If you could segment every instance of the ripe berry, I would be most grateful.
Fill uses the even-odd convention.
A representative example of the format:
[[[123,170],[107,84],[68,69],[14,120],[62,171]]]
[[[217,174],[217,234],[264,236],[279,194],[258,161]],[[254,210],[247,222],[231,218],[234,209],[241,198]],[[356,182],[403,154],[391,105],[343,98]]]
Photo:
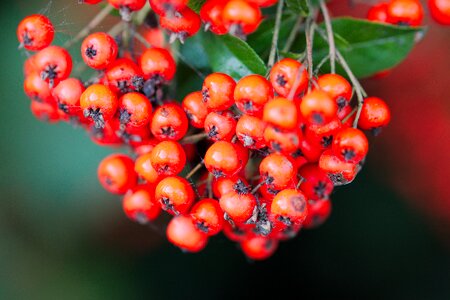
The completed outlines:
[[[325,222],[328,218],[331,212],[331,201],[327,199],[320,199],[316,201],[308,200],[308,214],[305,220],[302,224],[304,228],[310,229],[315,228],[319,226]]]
[[[297,170],[295,166],[291,160],[287,156],[277,153],[273,153],[264,158],[261,162],[259,168],[260,175],[262,180],[273,189],[282,189],[296,182],[296,176]]]
[[[192,208],[190,214],[197,228],[201,231],[205,233],[209,236],[212,236],[217,234],[222,230],[224,221],[223,218],[223,212],[217,200],[206,198],[208,199],[203,199],[196,203]]]
[[[250,220],[254,214],[257,203],[255,196],[249,193],[241,194],[235,191],[233,191],[221,196],[219,202],[221,207],[225,214],[225,220],[232,222],[236,225],[244,224]]]
[[[232,176],[237,174],[241,170],[242,166],[242,158],[239,154],[237,149],[232,143],[224,141],[219,141],[211,145],[207,151],[204,158],[205,165],[209,172],[213,174],[215,177]]]
[[[107,68],[116,58],[118,54],[118,47],[116,42],[113,37],[103,32],[98,32],[90,35],[85,38],[81,46],[81,54],[84,61],[88,66],[94,69],[101,70]]]
[[[167,228],[166,233],[168,239],[171,243],[185,251],[190,252],[199,252],[205,248],[208,240],[208,236],[204,233],[197,229],[192,218],[193,217],[180,215],[173,218],[169,223]]]
[[[224,111],[222,112],[210,112],[207,116],[204,123],[204,129],[210,139],[214,141],[231,141],[236,132],[236,122],[234,118],[234,114],[230,111]]]
[[[118,126],[118,122],[114,122],[110,121],[105,122],[105,126],[102,128],[96,128],[94,124],[90,124],[88,130],[91,138],[93,142],[100,146],[108,146],[115,147],[123,145],[121,138],[115,133],[119,130]]]
[[[117,97],[113,91],[109,88],[101,84],[93,84],[86,89],[82,94],[80,98],[80,105],[84,115],[87,118],[92,119],[96,128],[103,128],[105,124],[105,121],[112,119],[117,109],[118,103]]]
[[[183,148],[178,142],[170,141],[163,141],[156,145],[153,149],[151,153],[151,164],[158,174],[165,176],[171,176],[179,174],[183,169],[186,163],[186,156],[185,152]]]
[[[181,177],[175,176],[171,176],[173,177],[168,177],[161,180],[156,187],[155,194],[155,198],[161,204],[162,209],[173,215],[186,214],[189,210],[193,202],[195,197],[194,192],[189,182],[185,179]]]
[[[429,0],[428,3],[429,10],[431,15],[435,21],[443,25],[450,25],[450,2],[447,0]]]
[[[76,115],[80,110],[80,98],[85,89],[84,85],[79,79],[73,78],[69,78],[62,81],[53,89],[52,93],[57,103],[58,108],[65,113],[69,115]]]
[[[332,191],[334,186],[332,181],[328,177],[326,172],[319,168],[317,164],[308,164],[303,166],[299,170],[299,174],[302,178],[302,183],[300,184],[300,188],[307,198],[313,200],[317,200],[321,199],[328,198]]]
[[[323,150],[324,150],[330,147],[333,141],[334,137],[344,126],[339,118],[335,117],[329,122],[324,125],[311,125],[306,127],[305,131],[305,135],[309,142],[313,145],[318,146]]]
[[[125,58],[116,59],[112,64],[111,63],[105,72],[106,80],[109,87],[116,93],[120,93],[124,94],[130,92],[136,91],[140,91],[143,87],[144,82],[143,75],[141,70],[131,59]]]
[[[340,159],[339,157],[330,150],[326,150],[321,154],[319,161],[319,166],[323,171],[327,172],[329,177],[333,182],[335,186],[346,184],[350,182],[354,179],[356,175],[358,170],[357,165]]]
[[[131,190],[125,194],[122,205],[123,205],[123,209],[128,218],[141,224],[144,224],[157,218],[161,212],[161,208],[159,204],[154,197],[154,187],[146,185],[140,185]]]
[[[224,24],[222,16],[222,13],[227,1],[219,0],[207,0],[203,5],[200,11],[200,16],[202,20],[205,25],[205,30],[210,30],[215,34],[222,35],[227,33],[227,29]]]
[[[331,98],[329,94],[323,91],[318,90],[314,90],[303,97],[300,104],[300,112],[304,119],[310,124],[323,125],[331,121],[336,115],[338,108],[338,106],[335,101]]]
[[[22,20],[19,24],[17,30],[17,37],[20,43],[20,46],[22,46],[26,49],[32,51],[36,51],[44,49],[50,45],[54,37],[54,29],[53,25],[50,20],[46,16],[38,14],[34,14],[27,17]]]
[[[236,135],[243,145],[245,147],[252,149],[260,149],[266,146],[264,138],[264,131],[266,127],[266,123],[259,118],[247,115],[242,115],[237,123],[236,128]]]
[[[143,8],[146,2],[146,0],[108,0],[109,4],[116,8],[117,9],[123,9],[125,8],[129,10],[130,11],[137,11]]]
[[[215,197],[219,198],[224,195],[230,192],[235,191],[239,193],[244,194],[250,192],[250,188],[245,178],[238,176],[233,176],[229,177],[224,177],[214,178],[212,185],[213,192]]]
[[[151,7],[158,15],[163,16],[168,15],[172,15],[186,7],[188,3],[188,0],[149,0]]]
[[[143,154],[136,159],[135,164],[135,169],[136,173],[148,183],[151,184],[156,184],[159,180],[161,177],[152,165],[151,160],[152,153],[147,153]]]
[[[135,92],[124,94],[119,100],[119,105],[118,110],[120,123],[127,126],[135,127],[139,127],[144,126],[148,124],[151,118],[152,110],[152,106],[149,100],[142,94]]]
[[[184,137],[188,129],[188,121],[187,117],[185,113],[178,103],[168,103],[163,105],[162,105],[156,109],[153,115],[150,126],[152,134],[159,140],[179,140]]]
[[[302,93],[306,90],[308,83],[308,76],[306,68],[299,62],[293,59],[289,58],[285,58],[275,63],[270,72],[270,81],[274,89],[280,96],[285,97],[289,97],[296,98],[300,97]],[[295,91],[290,91],[295,88]]]
[[[253,3],[259,6],[260,7],[268,7],[272,6],[278,2],[278,0],[247,0],[248,2]]]
[[[37,102],[42,102],[53,103],[54,99],[52,95],[51,90],[47,82],[44,81],[38,73],[31,73],[25,78],[24,83],[24,91],[27,96],[31,99]]]
[[[300,130],[281,130],[274,126],[269,125],[265,128],[264,133],[264,140],[266,144],[269,148],[275,152],[280,152],[286,154],[292,153],[296,151],[300,145],[302,134]]]
[[[30,105],[30,109],[33,115],[40,121],[53,123],[61,120],[61,115],[58,111],[57,107],[54,103],[42,102],[37,102],[39,101],[32,100]]]
[[[227,28],[229,33],[240,37],[245,36],[255,31],[258,27],[262,19],[262,14],[260,8],[256,5],[247,1],[239,0],[232,0],[227,2],[222,12],[222,16],[225,27]]]
[[[36,54],[35,63],[38,71],[42,79],[49,83],[50,87],[56,86],[61,80],[68,78],[71,72],[72,68],[72,60],[70,55],[67,50],[61,47],[57,46],[49,46]]]
[[[250,259],[255,260],[264,260],[268,258],[274,254],[278,246],[278,241],[272,238],[260,236],[253,236],[243,240],[240,245],[241,245],[242,250],[246,256]]]
[[[234,93],[234,98],[237,106],[239,110],[248,115],[255,116],[261,116],[264,106],[269,100],[273,98],[273,89],[269,81],[262,76],[258,75],[249,75],[239,80],[235,88]]]
[[[390,122],[391,116],[390,110],[386,102],[379,98],[375,97],[369,97],[364,100],[360,117],[358,121],[358,127],[364,130],[372,130],[375,134],[380,131],[381,128],[385,126]]]
[[[341,109],[349,103],[351,99],[352,95],[352,87],[348,81],[343,77],[337,74],[326,74],[319,77],[317,81],[318,89],[326,92],[337,104],[339,109]]]
[[[272,202],[271,209],[271,213],[274,219],[278,220],[288,226],[302,224],[306,217],[308,213],[307,206],[307,200],[305,195],[301,191],[294,189],[284,189],[276,195]]]
[[[98,177],[100,182],[105,189],[109,192],[115,194],[123,194],[134,187],[137,181],[137,177],[134,171],[134,164],[133,160],[129,157],[125,155],[121,154],[113,154],[108,156],[102,160],[98,167]]]
[[[233,78],[226,74],[222,73],[212,73],[206,77],[203,83],[202,92],[203,102],[206,103],[207,108],[212,111],[216,111],[225,110],[229,108],[234,104],[234,100],[233,95],[236,84]]]
[[[367,19],[371,21],[379,22],[384,23],[388,23],[388,16],[387,11],[388,7],[388,3],[379,3],[379,4],[372,6],[369,10],[367,15]]]
[[[189,120],[191,125],[196,128],[204,128],[204,123],[208,113],[206,106],[202,100],[202,95],[201,91],[196,91],[198,92],[193,92],[189,94],[184,98],[182,102],[182,106]]]
[[[368,151],[369,144],[367,139],[365,135],[360,129],[350,128],[343,129],[337,133],[333,141],[332,150],[339,158],[351,163],[357,163],[361,161],[366,155]]]
[[[292,130],[298,127],[298,116],[297,107],[294,102],[282,97],[276,97],[271,100],[264,106],[263,117],[264,121],[281,129],[288,130]]]
[[[201,20],[199,16],[193,10],[188,7],[186,7],[172,15],[161,16],[160,20],[160,24],[162,28],[169,30],[172,34],[171,40],[178,38],[182,44],[186,39],[186,38],[194,35],[198,32],[201,26]]]
[[[417,0],[392,0],[388,5],[387,9],[388,19],[390,23],[401,25],[416,26],[420,26],[422,22],[424,14],[422,4]]]
[[[168,81],[172,80],[175,74],[176,70],[176,64],[171,54],[167,49],[161,48],[152,47],[145,50],[139,60],[139,65],[143,73],[146,80],[150,79],[158,83],[162,81]]]

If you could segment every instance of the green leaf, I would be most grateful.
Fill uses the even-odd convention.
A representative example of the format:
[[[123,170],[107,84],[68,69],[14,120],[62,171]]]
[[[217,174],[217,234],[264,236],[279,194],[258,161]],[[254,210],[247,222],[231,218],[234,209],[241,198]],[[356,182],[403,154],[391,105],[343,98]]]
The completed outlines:
[[[265,64],[253,49],[245,42],[231,35],[224,35],[220,36],[209,33],[202,34],[202,43],[208,58],[209,64],[214,72],[222,72],[231,76],[237,80],[249,74],[256,74],[265,75],[267,71]]]
[[[189,8],[190,8],[196,12],[197,13],[199,13],[200,10],[203,5],[206,1],[207,0],[189,0],[188,4]]]
[[[294,13],[299,14],[306,17],[307,16],[309,15],[309,10],[308,1],[306,0],[286,0],[286,3],[290,10],[292,10]]]

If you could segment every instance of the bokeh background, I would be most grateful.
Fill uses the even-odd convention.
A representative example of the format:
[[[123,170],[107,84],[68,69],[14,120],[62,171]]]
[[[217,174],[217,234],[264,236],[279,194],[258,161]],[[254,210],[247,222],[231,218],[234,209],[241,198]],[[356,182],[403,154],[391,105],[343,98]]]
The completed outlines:
[[[0,16],[0,99],[0,299],[198,299],[253,298],[273,293],[282,298],[292,292],[300,299],[450,299],[450,92],[450,28],[440,27],[427,18],[429,29],[427,35],[404,63],[384,78],[363,80],[369,93],[384,98],[392,105],[393,119],[391,125],[372,143],[367,165],[352,185],[336,189],[333,196],[334,211],[328,222],[319,229],[302,232],[298,238],[282,244],[276,254],[269,261],[255,263],[247,261],[236,246],[220,236],[211,240],[206,250],[199,254],[185,254],[167,243],[161,233],[129,222],[122,213],[119,199],[104,192],[97,182],[96,169],[100,160],[112,151],[93,144],[83,131],[67,124],[49,125],[35,120],[29,111],[29,102],[22,90],[22,64],[25,56],[17,50],[15,27],[24,16],[44,10],[52,18],[60,35],[73,34],[95,14],[96,8],[78,5],[76,0],[41,1],[18,0],[2,2]],[[346,1],[334,1],[330,7],[335,15],[364,16],[368,6],[360,3],[351,8]]]

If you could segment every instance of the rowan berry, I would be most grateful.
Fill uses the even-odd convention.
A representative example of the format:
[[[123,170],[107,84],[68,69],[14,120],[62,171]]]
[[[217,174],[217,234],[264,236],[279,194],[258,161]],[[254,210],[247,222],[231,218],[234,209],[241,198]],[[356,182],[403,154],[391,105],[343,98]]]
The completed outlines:
[[[175,74],[176,70],[176,64],[170,52],[166,49],[162,48],[153,47],[145,50],[139,60],[139,65],[143,73],[146,80],[150,79],[155,82],[155,84],[172,80]]]
[[[358,127],[364,130],[372,130],[372,132],[376,134],[380,131],[382,127],[386,126],[390,123],[391,115],[390,110],[386,102],[379,98],[375,97],[370,97],[365,99],[362,108],[360,117],[358,121]]]
[[[293,59],[289,58],[285,58],[275,63],[270,72],[270,81],[274,89],[280,96],[284,97],[295,98],[299,98],[306,89],[308,85],[308,76],[306,68],[299,62]]]
[[[273,89],[269,81],[263,77],[259,75],[248,75],[239,80],[235,88],[234,93],[234,98],[237,106],[239,110],[248,115],[261,117],[264,106],[269,100],[273,98]]]
[[[125,94],[126,93],[135,91],[139,91],[143,88],[144,82],[143,75],[141,70],[131,59],[125,58],[120,58],[111,63],[105,72],[105,75],[108,86],[112,89],[113,92]]]
[[[38,14],[34,14],[27,17],[22,20],[19,24],[17,30],[17,37],[20,43],[20,46],[28,50],[32,51],[36,51],[41,50],[47,47],[51,44],[54,37],[54,29],[53,25],[50,20],[46,16]]]
[[[281,130],[274,126],[269,125],[265,128],[264,133],[264,140],[266,144],[269,148],[275,152],[281,152],[279,153],[289,154],[295,152],[299,147],[302,135],[301,131],[296,129],[292,130]]]
[[[107,68],[116,58],[118,54],[118,47],[116,42],[113,37],[103,32],[97,32],[90,35],[86,37],[82,43],[81,48],[81,54],[84,61],[88,66],[94,69],[101,70]]]
[[[102,186],[109,192],[115,194],[124,194],[135,186],[137,182],[137,177],[134,171],[134,164],[133,160],[129,157],[125,155],[121,154],[112,154],[103,159],[99,165],[97,171],[99,180]]]
[[[326,150],[321,154],[319,161],[319,166],[323,171],[327,172],[329,177],[333,182],[335,186],[346,184],[352,181],[355,177],[357,173],[358,169],[357,165],[346,161],[342,160],[330,150]]]
[[[259,25],[262,20],[262,14],[260,8],[256,5],[247,1],[239,0],[232,0],[227,2],[222,12],[222,16],[225,27],[227,28],[229,33],[241,37],[245,36],[253,32],[257,29]]]
[[[66,114],[73,116],[77,114],[81,111],[80,106],[80,98],[82,94],[85,90],[83,83],[78,79],[74,78],[69,78],[62,81],[53,89],[52,94],[56,102],[59,109]]]
[[[329,94],[323,91],[318,90],[314,90],[304,96],[301,101],[300,106],[300,112],[304,119],[310,124],[319,125],[323,125],[331,121],[336,115],[338,110],[338,106],[335,101],[331,98]]]
[[[143,8],[146,2],[146,0],[108,0],[109,4],[116,8],[117,9],[122,9],[120,10],[126,9],[130,11],[137,11]]]
[[[270,210],[273,217],[288,226],[295,224],[297,225],[302,224],[306,217],[308,213],[307,204],[307,199],[305,195],[300,191],[295,189],[284,189],[278,193],[272,201],[271,210]]]
[[[193,189],[190,184],[187,180],[181,177],[175,176],[171,176],[163,179],[157,184],[155,192],[155,196],[156,200],[161,204],[162,209],[173,215],[186,214],[189,210],[193,203],[195,197]]]
[[[236,122],[234,118],[234,114],[230,111],[222,111],[220,112],[210,112],[207,116],[204,123],[204,129],[210,139],[214,141],[231,141],[236,132]]]
[[[343,77],[337,74],[327,74],[320,76],[317,80],[318,89],[324,91],[335,101],[338,106],[339,110],[346,106],[350,102],[352,95],[352,87],[348,81]]]
[[[103,146],[110,146],[114,147],[122,145],[122,140],[117,134],[118,129],[119,131],[118,122],[112,122],[111,120],[105,122],[104,128],[95,128],[95,124],[91,124],[88,130],[91,137],[92,141],[98,145]]]
[[[182,44],[189,37],[194,35],[198,32],[201,27],[201,20],[199,16],[193,10],[188,7],[186,7],[172,15],[161,16],[160,21],[161,27],[166,29],[172,33],[171,40],[172,41],[178,38]]]
[[[179,140],[184,137],[187,132],[189,122],[185,113],[179,104],[175,103],[168,103],[162,105],[156,109],[153,115],[150,126],[152,134],[159,140]]]
[[[379,3],[379,4],[372,6],[369,10],[367,15],[367,19],[371,21],[379,22],[384,23],[388,23],[388,15],[387,11],[388,7],[388,3]]]
[[[151,118],[152,110],[152,106],[149,100],[143,95],[139,93],[135,92],[131,92],[123,95],[119,100],[119,105],[118,110],[120,123],[127,126],[135,127],[139,127],[144,126],[148,124]]]
[[[332,181],[328,177],[326,172],[319,168],[317,164],[306,164],[299,169],[298,174],[302,177],[300,187],[301,191],[305,194],[308,199],[313,200],[317,200],[321,199],[328,198],[332,191],[334,186]]]
[[[315,228],[321,225],[327,220],[331,213],[332,206],[330,200],[326,199],[320,199],[316,201],[308,200],[308,214],[305,220],[302,224],[304,228],[310,229]]]
[[[272,238],[261,236],[253,236],[243,240],[240,244],[241,248],[244,253],[249,259],[256,260],[264,260],[268,258],[274,254],[277,249],[278,245],[278,241]]]
[[[181,10],[185,8],[188,4],[188,0],[149,0],[150,5],[152,9],[156,13],[161,16],[172,15]]]
[[[205,30],[210,30],[215,34],[222,35],[227,33],[227,29],[224,24],[222,16],[222,13],[227,1],[219,0],[207,0],[201,8],[200,12],[200,16],[202,20],[205,24]]]
[[[243,145],[245,147],[252,149],[260,149],[266,146],[264,138],[264,134],[266,126],[266,123],[260,119],[256,117],[247,115],[242,115],[238,121],[236,125],[236,135]]]
[[[333,141],[332,150],[339,158],[347,162],[354,163],[359,163],[366,155],[368,151],[369,144],[367,139],[365,135],[361,130],[349,127],[351,128],[345,128],[338,132],[335,137]]]
[[[216,177],[231,176],[236,175],[241,169],[243,165],[242,156],[238,153],[238,149],[231,143],[226,141],[218,141],[211,145],[204,156],[204,160],[207,170],[211,173]]]
[[[282,97],[276,97],[265,104],[263,112],[263,119],[264,121],[281,129],[288,130],[295,130],[298,126],[298,115],[297,106],[294,102]]]
[[[152,153],[146,153],[141,155],[136,159],[135,164],[135,171],[139,176],[140,178],[144,179],[147,183],[151,184],[155,184],[160,180],[162,176],[161,177],[152,165],[151,160]]]
[[[272,6],[278,2],[278,0],[247,0],[248,2],[253,3],[259,6],[260,7],[268,7]]]
[[[202,98],[208,109],[212,111],[216,111],[225,110],[231,107],[234,103],[234,99],[233,95],[236,84],[233,78],[226,74],[222,73],[212,73],[205,78],[203,83],[202,92]]]
[[[50,87],[54,87],[62,80],[68,78],[71,72],[72,68],[72,59],[70,55],[67,50],[61,47],[57,46],[49,46],[36,54],[35,63],[38,71],[42,79],[49,83]]]
[[[205,198],[201,200],[194,205],[191,210],[190,214],[197,228],[201,231],[205,233],[209,236],[212,236],[217,234],[222,230],[224,221],[223,218],[223,212],[218,201],[214,199]]]
[[[257,201],[254,195],[249,193],[241,194],[235,191],[230,192],[221,196],[219,202],[222,209],[225,214],[224,219],[236,225],[244,224],[248,222],[252,222],[252,218],[257,210]]]
[[[179,174],[183,169],[186,163],[186,156],[185,152],[183,148],[178,142],[170,141],[162,141],[154,147],[151,153],[151,164],[158,174],[165,176],[171,176]]]
[[[203,102],[202,98],[202,94],[201,90],[196,92],[193,92],[189,94],[184,98],[182,102],[182,106],[189,120],[191,125],[196,128],[204,128],[205,120],[208,114],[208,111],[205,104]]]
[[[222,231],[227,238],[232,241],[237,242],[241,242],[247,238],[254,235],[253,230],[255,228],[255,224],[243,224],[236,226],[237,225],[232,225],[228,222],[224,222],[223,231]]]
[[[208,236],[204,233],[197,229],[197,228],[192,217],[188,216],[180,215],[173,218],[169,223],[166,232],[167,237],[170,242],[184,251],[190,252],[194,253],[202,250],[206,247],[208,240]]]
[[[214,178],[212,184],[212,189],[215,197],[219,198],[224,195],[230,192],[235,191],[241,194],[244,194],[250,192],[250,188],[247,182],[244,177],[238,176],[230,176],[228,177],[224,177]]]
[[[105,121],[112,119],[117,110],[118,102],[117,98],[114,92],[109,88],[101,84],[93,84],[86,89],[82,94],[80,98],[80,106],[82,110],[85,117],[91,119],[94,123],[95,128],[101,128],[105,126]]]
[[[341,121],[337,116],[329,122],[324,125],[316,125],[310,124],[312,125],[306,127],[305,131],[305,135],[308,140],[314,145],[320,145],[321,150],[324,150],[330,147],[333,141],[335,135],[340,131],[343,126]]]
[[[159,204],[155,199],[154,194],[154,187],[147,185],[139,185],[134,188],[126,193],[123,199],[122,203],[124,212],[128,218],[141,224],[145,224],[157,218],[161,212],[161,208]]]
[[[261,179],[263,181],[269,186],[274,189],[281,189],[285,188],[291,184],[297,182],[296,176],[297,172],[296,166],[294,165],[293,161],[286,156],[282,154],[277,153],[273,153],[264,158],[261,162],[259,168]]]
[[[48,122],[53,123],[61,120],[61,116],[55,104],[53,103],[44,102],[40,102],[33,100],[32,100],[30,105],[30,109],[32,113],[37,119],[42,121],[44,122]]]
[[[430,13],[434,20],[439,23],[443,25],[450,25],[450,2],[447,0],[428,0],[428,5]]]
[[[52,95],[51,90],[47,82],[44,81],[38,73],[32,73],[25,77],[24,84],[24,91],[27,96],[32,100],[38,102],[42,102],[53,103],[54,99]]]
[[[414,26],[420,26],[422,22],[424,14],[422,4],[417,0],[392,0],[388,5],[387,9],[388,19],[390,23],[401,25]]]

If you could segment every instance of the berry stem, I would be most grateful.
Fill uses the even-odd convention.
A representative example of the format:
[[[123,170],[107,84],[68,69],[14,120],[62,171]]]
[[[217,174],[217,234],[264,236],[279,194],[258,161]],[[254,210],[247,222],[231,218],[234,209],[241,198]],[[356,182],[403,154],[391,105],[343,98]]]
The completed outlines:
[[[262,181],[252,189],[251,194],[255,194],[261,187],[263,185],[267,182],[264,181]]]
[[[327,54],[317,65],[315,68],[314,73],[315,74],[317,75],[320,71],[320,69],[330,58],[329,54]]]
[[[285,52],[289,52],[294,42],[296,37],[302,26],[302,23],[304,19],[302,16],[299,16],[296,21],[289,35],[285,45],[282,51]]]
[[[357,109],[357,107],[355,107],[349,114],[342,119],[341,123],[345,123],[356,113]]]
[[[192,177],[197,172],[199,171],[204,164],[202,160],[201,162],[200,162],[187,174],[185,178],[188,179]]]
[[[302,65],[297,72],[295,80],[293,85],[289,93],[287,98],[290,100],[293,100],[295,96],[295,93],[299,86],[301,82],[302,73],[306,66]]]
[[[212,183],[213,177],[214,177],[212,173],[209,173],[208,176],[207,181],[208,197],[208,198],[212,198],[213,196],[213,192]]]
[[[200,133],[188,136],[183,138],[180,142],[180,144],[194,144],[201,140],[202,140],[208,137],[208,134],[204,132]]]
[[[324,1],[325,0],[319,0],[321,10],[323,15],[327,33],[327,38],[329,45],[329,53],[330,59],[331,73],[335,74],[336,70],[336,50],[333,31],[329,13],[326,5]]]
[[[313,46],[314,30],[315,24],[312,19],[313,18],[308,18],[306,22],[306,28],[305,32],[306,42],[306,56],[307,60],[308,78],[308,91],[312,90],[311,89],[311,83],[313,76],[313,58],[312,56]]]
[[[283,10],[284,0],[279,0],[278,3],[277,7],[275,24],[272,39],[271,49],[268,61],[268,69],[270,69],[273,65],[275,61],[275,57],[277,50],[278,40],[281,22],[281,19]]]
[[[104,8],[77,34],[74,38],[68,41],[64,44],[64,48],[68,48],[70,47],[82,39],[86,36],[105,19],[114,9],[114,7],[108,4],[105,8]]]

